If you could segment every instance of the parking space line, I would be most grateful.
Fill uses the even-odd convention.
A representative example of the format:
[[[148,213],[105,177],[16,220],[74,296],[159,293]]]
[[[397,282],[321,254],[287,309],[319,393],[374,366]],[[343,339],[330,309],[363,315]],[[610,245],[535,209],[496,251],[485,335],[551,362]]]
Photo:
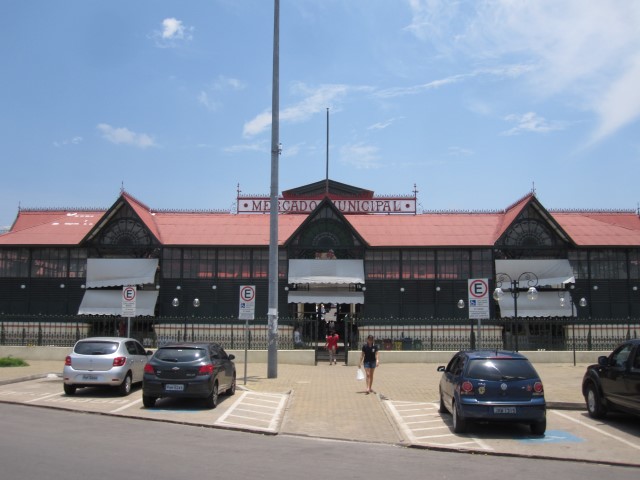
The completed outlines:
[[[277,433],[278,426],[282,417],[288,396],[287,394],[277,394],[250,392],[243,392],[243,393],[219,419],[215,423],[216,425],[253,430],[265,431]]]
[[[552,410],[553,413],[573,422],[590,429],[595,431],[603,435],[607,436],[635,449],[640,450],[640,445],[636,444],[617,436],[603,430],[599,428],[577,419],[575,419],[567,415],[556,410]]]
[[[470,436],[464,436],[469,440],[460,442],[460,436],[451,432],[449,423],[437,411],[439,404],[435,403],[422,403],[410,402],[412,409],[407,409],[408,403],[387,400],[384,404],[391,413],[397,425],[407,440],[411,443],[444,447],[458,447],[466,445],[472,445],[484,451],[493,451],[494,449],[476,437]],[[412,413],[406,416],[406,412],[413,412],[418,410],[426,413],[421,414]],[[450,430],[446,433],[435,433],[443,430]],[[417,421],[416,417],[427,417]]]
[[[142,402],[142,399],[141,398],[136,400],[122,406],[116,409],[109,412],[110,413],[117,413],[126,409],[132,406],[141,402]]]
[[[62,394],[60,392],[56,392],[56,393],[51,394],[41,397],[34,399],[29,400],[24,403],[32,403],[45,400],[54,397],[59,396]]]

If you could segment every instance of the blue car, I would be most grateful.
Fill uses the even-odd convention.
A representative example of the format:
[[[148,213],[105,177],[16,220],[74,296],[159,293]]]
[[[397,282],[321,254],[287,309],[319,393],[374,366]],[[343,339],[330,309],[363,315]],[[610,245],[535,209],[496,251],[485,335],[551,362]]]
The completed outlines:
[[[467,430],[469,422],[504,422],[529,424],[533,435],[544,435],[546,428],[546,405],[542,381],[533,366],[524,355],[514,352],[492,350],[490,351],[461,351],[455,354],[446,367],[440,365],[437,370],[443,372],[439,387],[440,405],[440,413],[451,412],[453,419],[453,429],[455,433],[463,433]]]

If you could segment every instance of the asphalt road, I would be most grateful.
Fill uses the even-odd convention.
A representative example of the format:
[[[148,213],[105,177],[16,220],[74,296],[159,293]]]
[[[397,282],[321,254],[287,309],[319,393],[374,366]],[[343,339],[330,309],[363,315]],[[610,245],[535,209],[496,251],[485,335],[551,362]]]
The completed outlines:
[[[493,480],[497,477],[522,479],[559,478],[566,480],[593,478],[638,479],[639,468],[608,466],[580,462],[473,455],[396,447],[392,445],[339,441],[287,435],[270,436],[191,426],[7,404],[0,404],[0,477],[6,480],[119,478],[149,480],[207,478],[279,480],[304,476],[305,480],[365,478],[376,479],[392,478],[396,480],[407,478],[451,479],[468,478]]]

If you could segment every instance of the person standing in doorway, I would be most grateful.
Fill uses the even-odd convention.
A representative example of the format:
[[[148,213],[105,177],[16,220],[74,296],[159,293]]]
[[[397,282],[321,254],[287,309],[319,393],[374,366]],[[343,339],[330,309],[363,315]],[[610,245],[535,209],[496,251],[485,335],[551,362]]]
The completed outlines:
[[[373,378],[376,367],[379,366],[379,346],[375,344],[373,335],[368,335],[367,341],[363,346],[359,366],[361,369],[364,365],[366,376],[366,381],[367,387],[366,394],[375,393],[372,389]]]
[[[336,332],[332,330],[329,335],[326,336],[326,342],[325,346],[329,353],[329,361],[330,365],[336,365],[336,354],[338,346],[339,336]]]

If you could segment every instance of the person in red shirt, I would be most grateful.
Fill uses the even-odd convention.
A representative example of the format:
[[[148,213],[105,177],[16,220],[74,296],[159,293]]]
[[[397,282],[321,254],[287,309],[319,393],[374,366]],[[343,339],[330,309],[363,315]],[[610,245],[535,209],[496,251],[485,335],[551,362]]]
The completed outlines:
[[[329,351],[329,355],[330,365],[336,364],[336,352],[338,347],[339,335],[335,331],[331,331],[329,335],[326,336],[326,342],[325,347]]]

